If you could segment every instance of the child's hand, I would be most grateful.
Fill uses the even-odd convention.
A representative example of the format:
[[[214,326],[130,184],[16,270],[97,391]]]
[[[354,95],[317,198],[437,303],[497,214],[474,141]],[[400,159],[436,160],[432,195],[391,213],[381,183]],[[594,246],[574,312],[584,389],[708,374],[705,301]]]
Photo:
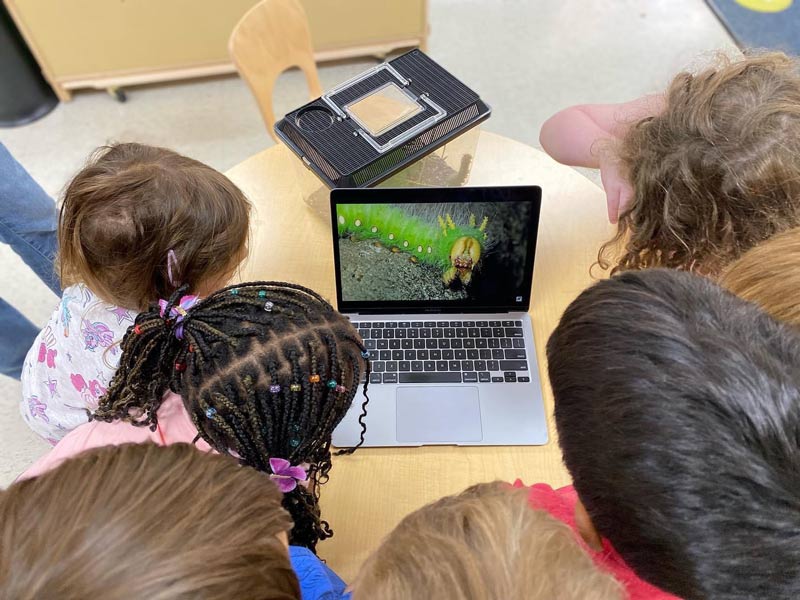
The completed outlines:
[[[608,156],[600,156],[599,161],[601,179],[607,198],[607,208],[609,221],[613,224],[617,223],[620,215],[627,207],[633,197],[633,190],[631,185],[622,174],[620,164],[614,157]]]

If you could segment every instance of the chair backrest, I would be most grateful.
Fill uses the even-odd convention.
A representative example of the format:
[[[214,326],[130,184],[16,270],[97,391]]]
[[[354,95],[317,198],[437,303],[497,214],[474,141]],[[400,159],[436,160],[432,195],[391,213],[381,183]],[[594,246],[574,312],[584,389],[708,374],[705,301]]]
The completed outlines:
[[[321,96],[322,92],[314,59],[312,43],[305,11],[297,0],[261,0],[242,17],[235,27],[229,39],[229,53],[238,71],[250,88],[258,103],[269,134],[278,141],[273,129],[276,121],[273,109],[273,91],[276,80],[283,71],[296,66],[304,72],[312,99]]]

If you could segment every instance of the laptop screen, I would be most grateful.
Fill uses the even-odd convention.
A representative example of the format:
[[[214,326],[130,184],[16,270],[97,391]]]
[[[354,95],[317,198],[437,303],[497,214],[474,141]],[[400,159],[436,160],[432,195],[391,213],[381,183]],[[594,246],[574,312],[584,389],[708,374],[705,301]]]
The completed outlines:
[[[534,186],[476,188],[334,189],[331,194],[331,207],[338,304],[342,312],[420,312],[528,310],[542,189]]]

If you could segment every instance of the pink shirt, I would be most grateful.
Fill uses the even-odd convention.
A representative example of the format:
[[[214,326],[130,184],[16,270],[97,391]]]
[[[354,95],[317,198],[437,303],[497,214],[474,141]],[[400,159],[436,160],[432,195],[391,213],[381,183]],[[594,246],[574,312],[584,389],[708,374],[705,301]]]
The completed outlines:
[[[63,461],[91,448],[129,443],[153,442],[160,445],[165,445],[182,442],[191,444],[198,433],[183,405],[181,397],[168,391],[158,411],[158,428],[152,432],[148,426],[139,427],[120,421],[109,423],[94,421],[81,425],[66,435],[54,448],[35,463],[21,475],[20,480],[36,476],[57,466]],[[210,446],[201,438],[195,445],[200,450],[211,451]]]
[[[575,508],[578,499],[577,494],[572,486],[567,486],[556,490],[545,484],[537,484],[529,487],[529,501],[531,506],[545,511],[566,524],[575,531],[578,540],[599,568],[611,574],[625,587],[629,600],[680,600],[679,598],[661,590],[639,578],[611,545],[607,539],[603,538],[603,549],[599,551],[593,549],[586,545],[578,532],[575,516]],[[519,479],[514,485],[518,487],[525,487]]]

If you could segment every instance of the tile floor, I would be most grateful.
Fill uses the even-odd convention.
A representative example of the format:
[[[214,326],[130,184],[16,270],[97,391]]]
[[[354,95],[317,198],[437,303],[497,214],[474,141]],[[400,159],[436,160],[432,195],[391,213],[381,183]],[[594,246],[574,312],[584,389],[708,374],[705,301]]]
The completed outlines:
[[[581,102],[610,102],[626,100],[662,88],[676,70],[706,60],[717,50],[732,51],[732,41],[702,0],[429,0],[430,54],[480,94],[495,110],[485,129],[537,146],[538,130],[548,116],[562,107]],[[119,104],[103,92],[82,92],[36,123],[16,129],[0,129],[0,139],[50,193],[56,195],[94,147],[110,141],[137,141],[167,146],[224,170],[271,144],[254,101],[244,83],[234,76],[128,89],[128,103]],[[7,484],[48,446],[29,432],[18,415],[19,383],[0,375],[0,487]],[[0,247],[0,278],[3,296],[37,323],[45,321],[57,300],[6,247]],[[305,101],[304,82],[297,71],[284,74],[277,87],[276,114],[282,114]],[[320,70],[323,87],[329,87],[376,63],[368,59],[323,66]]]

